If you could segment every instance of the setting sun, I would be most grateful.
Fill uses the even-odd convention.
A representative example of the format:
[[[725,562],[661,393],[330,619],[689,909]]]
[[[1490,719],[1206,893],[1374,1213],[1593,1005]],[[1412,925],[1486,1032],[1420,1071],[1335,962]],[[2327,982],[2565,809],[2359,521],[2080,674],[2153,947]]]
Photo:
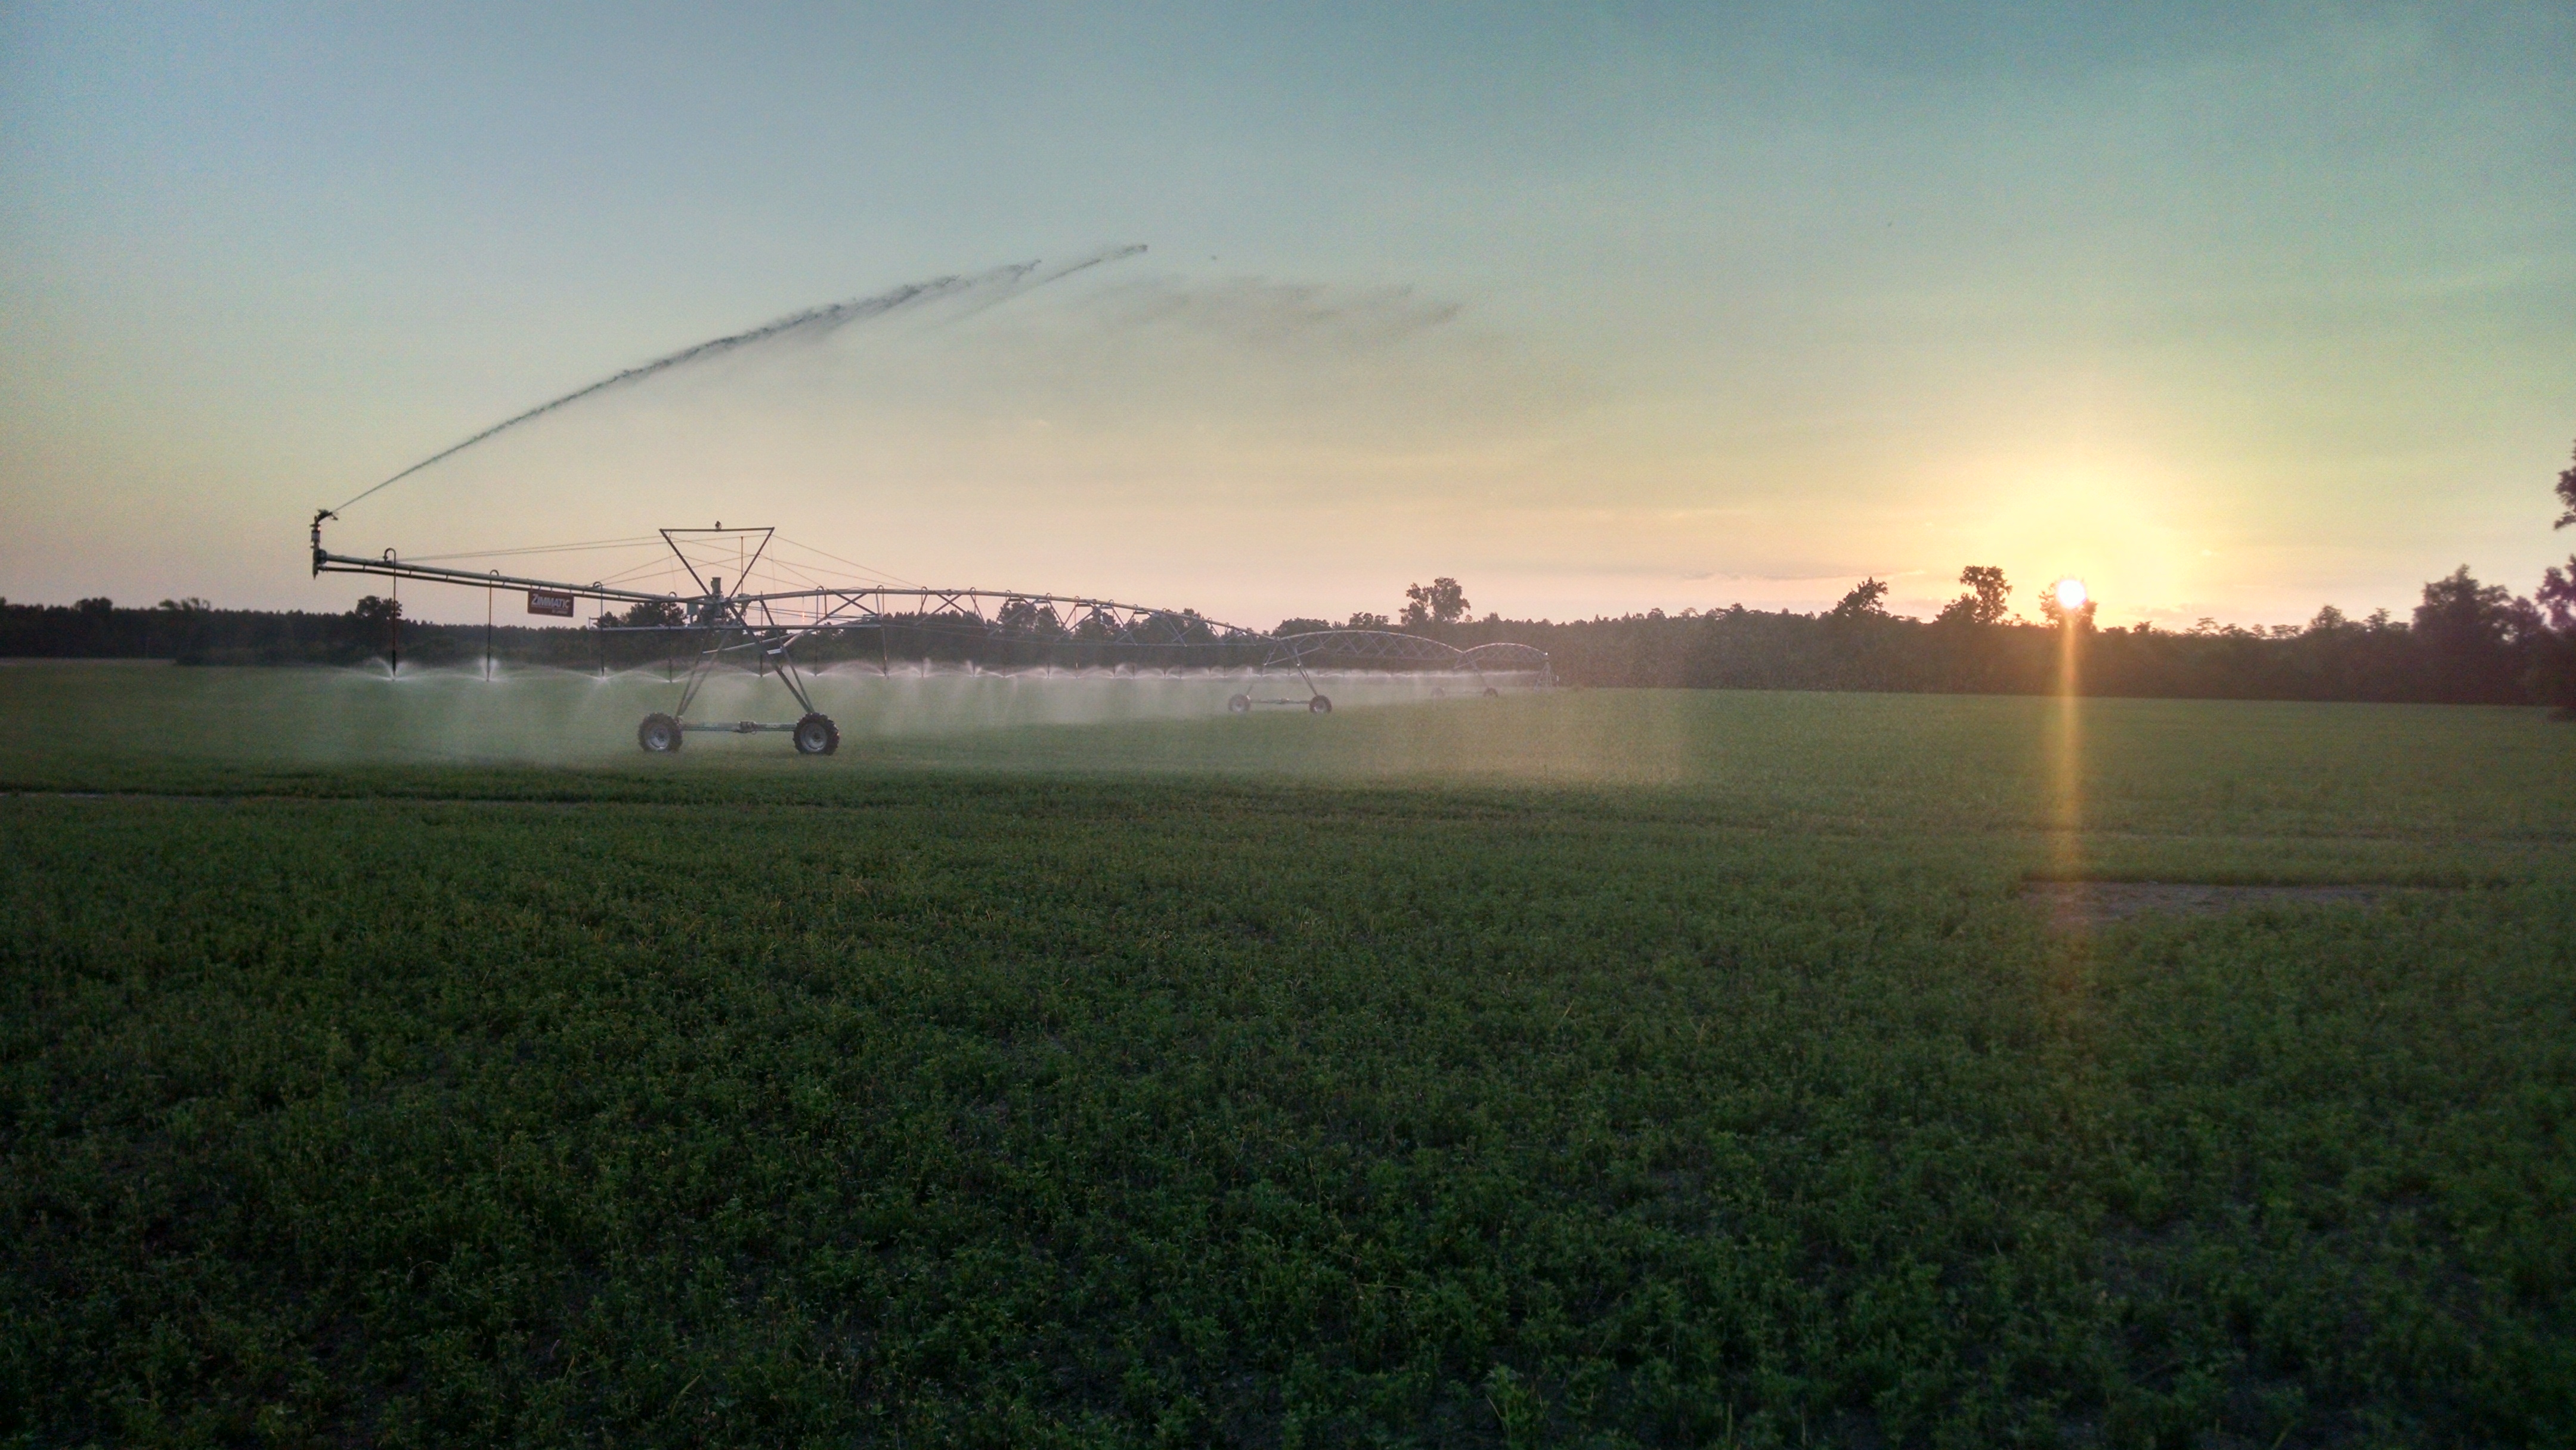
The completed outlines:
[[[2082,609],[2087,601],[2088,595],[2084,582],[2079,578],[2069,577],[2059,580],[2055,586],[2055,597],[2061,609],[2072,611]]]

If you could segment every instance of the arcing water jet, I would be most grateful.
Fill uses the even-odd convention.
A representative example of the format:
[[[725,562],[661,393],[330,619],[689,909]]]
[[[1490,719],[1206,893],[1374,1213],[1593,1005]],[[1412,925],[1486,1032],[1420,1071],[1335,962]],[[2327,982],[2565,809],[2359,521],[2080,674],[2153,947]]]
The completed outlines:
[[[712,339],[629,368],[491,426],[396,473],[329,511],[335,514],[416,473],[516,427],[610,389],[639,382],[654,375],[792,335],[821,335],[851,324],[944,297],[999,288],[1007,295],[1025,286],[1039,286],[1103,264],[1145,252],[1147,247],[1139,244],[1107,249],[1041,275],[1039,261],[1008,265],[973,275],[949,275],[904,285],[876,295],[802,310],[740,333]]]

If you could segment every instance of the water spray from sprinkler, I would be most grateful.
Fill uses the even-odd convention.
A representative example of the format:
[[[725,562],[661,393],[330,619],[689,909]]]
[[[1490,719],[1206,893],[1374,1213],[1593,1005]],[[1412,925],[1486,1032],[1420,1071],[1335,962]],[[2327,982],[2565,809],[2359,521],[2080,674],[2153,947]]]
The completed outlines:
[[[848,325],[944,297],[999,288],[1005,296],[1022,288],[1043,285],[1094,267],[1146,252],[1144,244],[1131,244],[1092,254],[1045,273],[1037,261],[1008,265],[973,275],[953,274],[904,285],[880,294],[802,310],[740,333],[712,339],[635,366],[502,421],[404,469],[317,517],[317,523],[420,471],[513,428],[601,392],[640,381],[663,372],[789,336],[819,336]]]
[[[477,586],[486,590],[485,679],[495,676],[496,597],[502,589],[527,590],[531,612],[568,618],[580,598],[595,601],[601,675],[607,673],[607,635],[648,636],[667,641],[665,684],[679,687],[674,708],[646,715],[636,734],[640,748],[660,756],[677,752],[689,733],[791,734],[797,754],[831,755],[841,742],[836,722],[817,709],[806,682],[815,654],[834,639],[874,636],[881,678],[891,675],[892,636],[900,632],[946,650],[973,650],[980,642],[1054,665],[1112,666],[1119,678],[1211,667],[1244,673],[1246,686],[1225,703],[1234,715],[1269,705],[1328,715],[1334,704],[1315,684],[1314,673],[1329,667],[1442,671],[1453,679],[1474,678],[1486,697],[1499,696],[1488,671],[1550,679],[1544,651],[1502,640],[1462,649],[1430,635],[1359,626],[1271,634],[1207,619],[1196,611],[1155,608],[1085,595],[890,584],[838,585],[808,579],[783,589],[747,587],[775,530],[664,528],[660,536],[700,592],[688,596],[651,592],[626,581],[579,583],[400,558],[390,547],[377,558],[332,554],[323,545],[320,526],[356,503],[475,444],[600,392],[699,361],[788,336],[818,334],[935,298],[972,293],[982,305],[1145,250],[1127,245],[1044,272],[1032,261],[969,277],[949,276],[795,314],[638,365],[495,425],[369,488],[336,509],[317,510],[310,524],[311,570]],[[745,664],[754,681],[776,680],[804,711],[794,723],[710,720],[690,713],[717,674]],[[735,547],[730,575],[718,575],[707,545]],[[677,645],[685,637],[694,656],[684,681],[676,677]],[[399,671],[399,632],[388,640],[388,673]],[[1303,692],[1253,695],[1253,681],[1276,679],[1268,688]],[[624,623],[609,624],[611,603],[627,607]],[[979,662],[969,659],[968,677],[986,682]]]

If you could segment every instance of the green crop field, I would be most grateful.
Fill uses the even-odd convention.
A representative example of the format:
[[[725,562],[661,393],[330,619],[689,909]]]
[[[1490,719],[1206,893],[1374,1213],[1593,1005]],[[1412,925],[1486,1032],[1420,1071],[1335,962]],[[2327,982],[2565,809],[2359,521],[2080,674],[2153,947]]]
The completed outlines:
[[[372,679],[344,672],[1,665],[0,697],[0,1440],[22,1444],[2495,1445],[2576,1439],[2576,728],[2525,710],[1905,696],[1571,692],[1480,700],[1352,681],[1336,714],[1218,715],[1221,681],[827,678],[842,753],[798,760],[779,737],[694,739],[676,760],[633,749],[659,678]],[[2018,895],[2032,878],[2391,885],[2380,898],[2068,927]]]

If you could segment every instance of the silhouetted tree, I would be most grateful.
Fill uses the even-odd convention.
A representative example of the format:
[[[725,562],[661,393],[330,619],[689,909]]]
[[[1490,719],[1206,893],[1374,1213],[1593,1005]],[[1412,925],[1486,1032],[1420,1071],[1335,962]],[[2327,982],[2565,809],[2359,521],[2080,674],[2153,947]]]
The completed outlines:
[[[685,622],[685,611],[677,600],[637,601],[622,613],[606,617],[610,623],[626,627],[645,628],[677,626]]]
[[[2576,523],[2576,461],[2572,461],[2569,468],[2561,472],[2556,483],[2556,492],[2565,509],[2552,527],[2564,528]]]
[[[2543,579],[2535,594],[2535,601],[2546,613],[2548,624],[2554,629],[2562,631],[2576,630],[2576,555],[2571,555],[2565,572],[2553,565],[2545,569]]]
[[[1362,611],[1352,613],[1342,628],[1357,630],[1383,630],[1390,627],[1388,616]]]
[[[1959,582],[1968,586],[1968,591],[1944,607],[1937,616],[1939,622],[1990,625],[2003,623],[2008,613],[2009,588],[2003,569],[1993,566],[1967,566],[1959,577]]]
[[[1405,591],[1408,602],[1402,611],[1401,624],[1410,628],[1432,623],[1447,624],[1456,622],[1465,616],[1470,606],[1457,580],[1445,576],[1436,578],[1430,585],[1412,584]]]
[[[1328,631],[1335,627],[1328,621],[1308,618],[1291,618],[1282,621],[1273,632],[1276,636],[1286,637],[1290,635]]]
[[[1847,622],[1870,618],[1887,618],[1887,613],[1883,601],[1891,586],[1873,576],[1866,578],[1846,594],[1832,609],[1830,618]]]
[[[2479,584],[2465,564],[2448,577],[2427,583],[2414,616],[2414,635],[2434,698],[2466,702],[2504,703],[2520,698],[2519,681],[2527,637],[2541,626],[2540,612],[2528,601],[2516,599],[2504,586]]]
[[[2081,633],[2093,630],[2097,602],[2088,598],[2080,608],[2070,613],[2061,603],[2054,585],[2041,588],[2039,595],[2041,614],[2046,625],[2053,628],[2063,627],[2071,621]],[[2289,627],[2292,634],[2297,632],[2295,627]]]
[[[2546,627],[2536,632],[2530,643],[2533,658],[2525,682],[2535,697],[2556,707],[2561,718],[2576,718],[2576,555],[2571,555],[2565,570],[2549,566],[2535,594],[2535,604],[2546,613]],[[2564,509],[2552,528],[2565,528],[2576,523],[2576,454],[2571,454],[2571,466],[2560,473],[2554,490]]]
[[[2546,569],[2534,601],[2545,614],[2545,626],[2532,638],[2532,658],[2525,682],[2536,700],[2556,707],[2561,718],[2576,718],[2576,556],[2571,556],[2564,571],[2554,565]]]
[[[398,599],[369,595],[359,599],[350,612],[352,643],[362,651],[383,649],[391,653],[399,650],[402,607]]]

